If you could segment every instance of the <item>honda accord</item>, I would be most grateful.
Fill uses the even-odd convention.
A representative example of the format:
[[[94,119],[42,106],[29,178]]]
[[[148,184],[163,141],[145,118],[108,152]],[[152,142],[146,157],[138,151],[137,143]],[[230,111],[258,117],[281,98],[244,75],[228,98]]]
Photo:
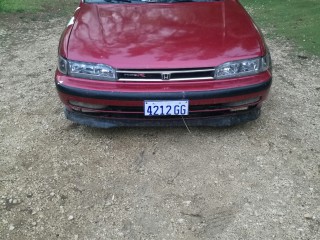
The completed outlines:
[[[66,118],[74,122],[94,127],[150,126],[229,126],[258,119],[262,103],[267,97],[272,82],[271,57],[261,33],[249,15],[238,0],[82,0],[61,37],[58,49],[58,65],[55,76],[55,82],[58,94],[65,107]]]

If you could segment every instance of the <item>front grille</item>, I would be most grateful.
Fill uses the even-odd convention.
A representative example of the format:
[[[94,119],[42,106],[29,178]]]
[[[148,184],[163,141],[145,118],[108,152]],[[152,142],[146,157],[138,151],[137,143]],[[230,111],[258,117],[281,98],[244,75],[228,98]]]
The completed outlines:
[[[121,70],[117,70],[118,81],[178,81],[195,80],[214,79],[215,68],[198,68],[196,69],[157,69],[151,70],[153,69],[147,70],[143,69],[127,70],[125,69]]]

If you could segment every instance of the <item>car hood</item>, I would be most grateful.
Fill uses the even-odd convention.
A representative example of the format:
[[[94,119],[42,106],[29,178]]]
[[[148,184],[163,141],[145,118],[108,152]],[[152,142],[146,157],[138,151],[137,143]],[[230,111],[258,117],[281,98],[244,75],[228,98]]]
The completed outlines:
[[[260,56],[263,52],[263,44],[258,31],[248,15],[237,1],[221,1],[223,2],[201,3],[144,4],[82,4],[75,21],[70,37],[68,46],[67,57],[72,60],[107,64],[120,69],[154,69],[177,68],[212,67],[225,62],[235,60]]]

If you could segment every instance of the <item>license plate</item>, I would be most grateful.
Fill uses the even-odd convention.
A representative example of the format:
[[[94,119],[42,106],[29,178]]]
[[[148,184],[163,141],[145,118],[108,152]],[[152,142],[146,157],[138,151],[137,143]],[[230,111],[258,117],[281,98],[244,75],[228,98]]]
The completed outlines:
[[[144,115],[147,116],[161,116],[180,115],[188,115],[189,111],[189,101],[187,100],[167,101],[151,101],[148,100],[144,101]]]

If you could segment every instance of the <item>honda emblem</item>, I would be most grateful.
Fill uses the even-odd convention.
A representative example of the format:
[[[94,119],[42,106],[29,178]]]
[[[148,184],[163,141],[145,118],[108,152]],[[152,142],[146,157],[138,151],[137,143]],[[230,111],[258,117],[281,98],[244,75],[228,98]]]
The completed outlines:
[[[165,73],[160,76],[162,76],[162,80],[170,80],[171,75],[169,73]]]

